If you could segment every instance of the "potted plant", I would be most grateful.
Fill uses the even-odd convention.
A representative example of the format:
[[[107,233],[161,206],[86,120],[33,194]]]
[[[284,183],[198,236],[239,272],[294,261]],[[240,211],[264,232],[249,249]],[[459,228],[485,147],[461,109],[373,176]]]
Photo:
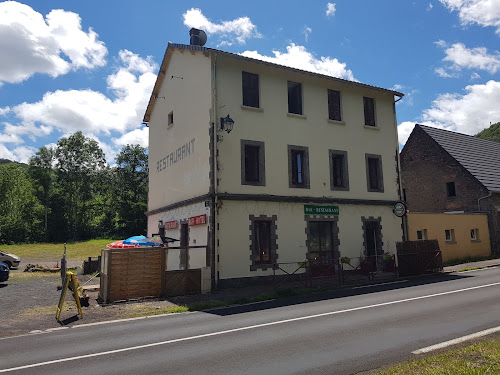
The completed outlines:
[[[350,258],[346,256],[340,258],[340,262],[343,264],[350,264],[351,262],[351,258]]]
[[[395,268],[395,260],[393,255],[389,253],[384,253],[383,258],[382,256],[383,262],[383,270],[387,272],[394,272]]]

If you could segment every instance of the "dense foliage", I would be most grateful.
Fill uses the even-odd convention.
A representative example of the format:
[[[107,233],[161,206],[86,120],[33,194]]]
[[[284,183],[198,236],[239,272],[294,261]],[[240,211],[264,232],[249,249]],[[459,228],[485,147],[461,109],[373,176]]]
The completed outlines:
[[[483,130],[474,136],[484,139],[496,141],[500,141],[500,122],[493,124],[489,127]]]
[[[80,131],[65,138],[61,138],[54,148],[41,147],[29,160],[29,166],[17,163],[5,163],[0,165],[0,240],[10,242],[65,242],[109,236],[124,237],[141,234],[145,234],[147,221],[144,213],[147,208],[148,178],[148,150],[138,145],[126,145],[116,158],[116,166],[111,168],[106,164],[103,152],[96,141],[85,137]]]

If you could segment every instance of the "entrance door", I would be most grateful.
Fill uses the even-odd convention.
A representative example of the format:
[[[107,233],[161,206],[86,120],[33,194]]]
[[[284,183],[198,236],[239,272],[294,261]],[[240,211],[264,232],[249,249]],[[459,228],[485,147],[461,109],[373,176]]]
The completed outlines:
[[[308,243],[308,258],[310,262],[313,276],[330,275],[335,272],[335,260],[334,245],[337,239],[336,231],[333,230],[336,226],[336,221],[309,221],[308,224],[309,228]]]

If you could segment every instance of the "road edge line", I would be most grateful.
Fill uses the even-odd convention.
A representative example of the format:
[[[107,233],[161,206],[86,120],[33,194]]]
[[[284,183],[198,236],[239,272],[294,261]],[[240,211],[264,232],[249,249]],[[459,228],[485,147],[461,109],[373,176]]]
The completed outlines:
[[[500,331],[500,326],[491,328],[471,334],[454,339],[446,341],[441,343],[426,347],[410,352],[417,355],[427,353],[461,343],[472,340],[492,334]]]

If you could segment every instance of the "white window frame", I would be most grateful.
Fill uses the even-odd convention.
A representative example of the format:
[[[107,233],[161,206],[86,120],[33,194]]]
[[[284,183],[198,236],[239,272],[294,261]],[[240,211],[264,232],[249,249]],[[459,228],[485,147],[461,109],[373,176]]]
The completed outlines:
[[[445,229],[445,241],[448,242],[453,242],[455,241],[454,230],[455,229]]]
[[[417,230],[417,240],[427,240],[427,229],[420,229],[422,230]],[[419,233],[420,235],[421,238],[419,238]]]
[[[472,228],[471,230],[470,228],[471,241],[478,241],[480,240],[479,235],[479,229],[477,228]]]

